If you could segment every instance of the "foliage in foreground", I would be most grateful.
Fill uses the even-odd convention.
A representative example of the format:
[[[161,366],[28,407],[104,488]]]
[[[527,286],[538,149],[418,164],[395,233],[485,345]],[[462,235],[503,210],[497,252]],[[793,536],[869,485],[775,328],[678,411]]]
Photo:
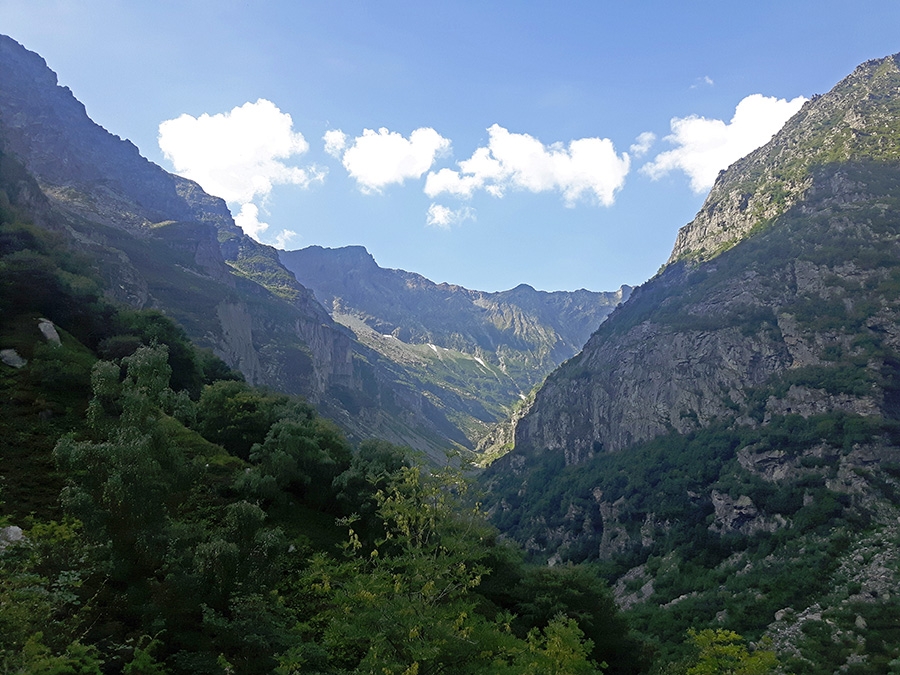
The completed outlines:
[[[579,622],[595,631],[609,620],[590,611],[615,613],[605,588],[585,586],[589,609],[561,598],[550,617],[536,610],[514,592],[484,583],[494,572],[519,581],[539,597],[571,572],[530,571],[512,550],[502,547],[466,493],[466,484],[457,470],[423,470],[404,450],[379,441],[366,441],[354,454],[336,428],[299,400],[258,391],[236,380],[207,384],[197,400],[171,390],[168,347],[152,344],[114,361],[97,361],[90,374],[92,394],[82,424],[58,441],[53,455],[67,483],[61,492],[64,520],[30,519],[23,540],[0,552],[0,673],[257,673],[261,672],[382,673],[595,673],[602,667],[594,643]],[[635,670],[619,658],[622,673]],[[615,624],[626,642],[627,626]]]

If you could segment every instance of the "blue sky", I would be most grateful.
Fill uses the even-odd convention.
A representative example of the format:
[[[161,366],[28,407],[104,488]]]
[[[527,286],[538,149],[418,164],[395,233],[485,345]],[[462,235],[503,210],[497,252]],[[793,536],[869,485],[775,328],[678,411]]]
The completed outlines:
[[[234,215],[260,240],[285,247],[365,245],[381,265],[418,272],[433,280],[492,292],[525,283],[544,290],[610,290],[649,279],[667,258],[679,227],[693,219],[717,170],[767,138],[809,96],[827,91],[861,62],[900,51],[900,2],[599,2],[403,2],[180,0],[0,0],[0,30],[42,55],[101,126],[134,142],[149,159],[198,180],[209,191],[227,199]]]

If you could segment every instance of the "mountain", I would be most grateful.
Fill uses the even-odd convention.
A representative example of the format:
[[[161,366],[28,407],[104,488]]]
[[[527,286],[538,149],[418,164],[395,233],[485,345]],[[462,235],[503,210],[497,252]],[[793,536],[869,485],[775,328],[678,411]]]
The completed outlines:
[[[250,239],[235,223],[223,200],[206,194],[195,182],[171,174],[142,157],[135,146],[97,126],[69,90],[61,86],[42,58],[7,37],[0,35],[0,152],[34,180],[22,182],[35,192],[32,206],[40,211],[39,224],[64,238],[73,251],[86,256],[103,281],[106,296],[136,309],[156,308],[180,323],[197,345],[210,349],[254,384],[305,397],[357,439],[376,436],[443,458],[445,451],[472,449],[474,434],[465,424],[477,419],[478,432],[502,415],[498,410],[485,411],[476,393],[462,389],[437,396],[402,365],[355,339],[353,332],[338,323],[279,260],[276,250]],[[484,375],[490,379],[502,374],[496,369]]]
[[[885,672],[898,656],[900,606],[894,596],[900,561],[900,264],[900,61],[900,55],[864,63],[827,94],[812,98],[770,142],[721,173],[697,217],[681,230],[667,266],[610,315],[579,353],[549,376],[515,429],[515,449],[486,473],[495,523],[545,561],[596,561],[642,628],[670,642],[690,626],[724,628],[772,641],[793,672]]]
[[[4,150],[21,161],[60,215],[57,227],[82,249],[96,257],[111,296],[134,307],[159,307],[178,319],[199,343],[212,348],[253,382],[319,398],[333,385],[352,383],[351,339],[332,322],[313,296],[278,265],[276,252],[247,238],[234,222],[224,202],[203,192],[197,184],[169,173],[141,157],[135,145],[110,134],[89,119],[84,108],[67,88],[60,87],[42,58],[5,36],[0,39],[0,134]],[[278,337],[279,348],[260,349],[259,338],[263,329]]]
[[[417,274],[400,270],[380,268],[365,248],[356,246],[334,249],[313,246],[300,250],[279,253],[281,261],[301,283],[311,290],[336,321],[350,328],[359,340],[413,375],[447,408],[457,407],[459,423],[473,441],[483,436],[488,425],[500,419],[555,367],[575,354],[615,306],[627,298],[631,290],[627,285],[614,292],[541,292],[523,284],[511,290],[491,294],[445,283],[437,284]]]

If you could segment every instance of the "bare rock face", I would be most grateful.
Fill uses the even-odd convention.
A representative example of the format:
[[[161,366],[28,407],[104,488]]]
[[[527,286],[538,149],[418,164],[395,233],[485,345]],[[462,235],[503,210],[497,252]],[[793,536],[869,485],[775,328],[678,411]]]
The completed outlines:
[[[635,327],[619,341],[598,345],[594,351],[590,342],[584,353],[567,364],[560,372],[573,371],[574,377],[562,379],[557,373],[538,394],[539,403],[518,427],[517,443],[537,445],[564,452],[567,464],[579,464],[595,452],[619,450],[672,429],[685,432],[728,412],[726,396],[742,400],[742,389],[748,381],[760,383],[791,362],[784,344],[762,333],[757,340],[743,339],[739,329],[668,334],[658,326],[647,323]]]
[[[714,522],[709,526],[709,530],[718,534],[735,533],[750,535],[762,531],[771,532],[787,524],[786,519],[777,514],[773,517],[769,518],[760,513],[750,497],[746,495],[742,495],[735,499],[724,493],[714,490],[711,494],[711,499],[714,510]]]

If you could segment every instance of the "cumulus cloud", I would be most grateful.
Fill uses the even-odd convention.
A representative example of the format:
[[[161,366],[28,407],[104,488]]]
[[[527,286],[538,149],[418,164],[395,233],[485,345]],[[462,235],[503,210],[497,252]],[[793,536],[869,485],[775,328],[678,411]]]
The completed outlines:
[[[324,134],[323,138],[326,153],[335,157],[339,158],[346,146],[348,136],[342,130],[329,130]]]
[[[469,220],[475,220],[474,210],[469,207],[463,207],[455,210],[433,202],[427,211],[426,220],[427,225],[444,229],[449,229],[453,226]]]
[[[259,241],[263,232],[269,228],[269,224],[259,220],[259,209],[254,203],[246,203],[242,205],[238,214],[234,216],[235,223],[249,236]]]
[[[347,136],[339,130],[328,131],[324,136],[326,151],[341,158],[343,166],[356,181],[363,192],[372,193],[380,192],[388,185],[401,184],[408,179],[418,179],[429,170],[438,156],[450,149],[450,141],[431,128],[423,127],[413,131],[408,138],[384,128],[378,130],[364,129],[363,134],[349,142]]]
[[[265,98],[233,108],[230,112],[196,117],[186,114],[159,124],[158,144],[164,155],[173,165],[176,173],[196,181],[208,192],[241,207],[234,221],[256,240],[269,225],[258,220],[259,210],[253,202],[267,197],[275,185],[290,184],[305,187],[324,178],[324,171],[313,166],[304,168],[290,165],[288,161],[307,152],[309,145],[301,133],[294,131],[291,117]]]
[[[446,193],[460,197],[470,197],[477,190],[483,189],[495,196],[502,196],[507,189],[521,189],[533,192],[560,191],[567,206],[572,206],[581,198],[595,199],[605,205],[611,205],[629,170],[630,159],[626,152],[618,156],[610,139],[586,138],[573,140],[567,146],[557,143],[547,146],[528,134],[512,133],[496,124],[488,129],[489,139],[488,145],[477,149],[469,159],[459,162],[459,170],[443,169],[427,174],[425,193],[431,197]]]
[[[700,194],[709,189],[713,184],[720,170],[727,168],[733,162],[766,143],[806,101],[803,96],[788,100],[754,94],[743,99],[737,106],[730,122],[693,115],[683,118],[673,118],[670,123],[672,134],[663,139],[676,146],[671,150],[660,153],[655,159],[642,167],[642,172],[656,180],[674,170],[684,171],[689,177],[692,190]]]
[[[636,157],[640,157],[646,154],[656,140],[656,135],[651,132],[642,132],[636,139],[635,143],[630,146],[629,151]]]
[[[186,114],[159,124],[158,143],[166,158],[173,163],[176,172],[199,183],[205,190],[230,202],[247,203],[259,196],[266,196],[275,184],[294,184],[303,187],[323,177],[319,169],[289,166],[285,160],[306,153],[309,147],[302,134],[293,131],[292,117],[267,100],[260,99],[254,103],[249,102],[226,113],[211,115],[205,113],[196,118]]]

